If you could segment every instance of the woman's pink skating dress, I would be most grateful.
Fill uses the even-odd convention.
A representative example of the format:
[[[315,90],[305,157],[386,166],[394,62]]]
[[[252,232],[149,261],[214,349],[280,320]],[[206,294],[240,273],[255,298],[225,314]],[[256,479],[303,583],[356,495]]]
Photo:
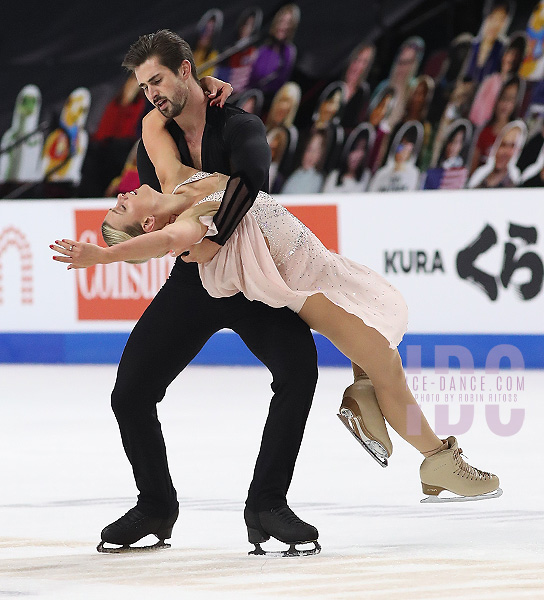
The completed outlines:
[[[308,296],[321,293],[338,306],[362,319],[366,325],[373,327],[387,339],[391,348],[396,348],[407,329],[407,306],[399,291],[382,277],[367,267],[329,251],[311,231],[284,207],[264,192],[259,192],[254,204],[237,227],[232,235],[212,260],[199,266],[200,277],[206,290],[212,297],[226,297],[241,292],[250,300],[257,300],[273,307],[288,307],[298,313]],[[209,229],[207,235],[212,236],[217,233],[212,217],[199,217]],[[224,191],[218,191],[201,201],[221,200]],[[183,183],[188,183],[207,177],[207,173],[199,172]],[[270,246],[270,251],[266,245],[265,236]]]

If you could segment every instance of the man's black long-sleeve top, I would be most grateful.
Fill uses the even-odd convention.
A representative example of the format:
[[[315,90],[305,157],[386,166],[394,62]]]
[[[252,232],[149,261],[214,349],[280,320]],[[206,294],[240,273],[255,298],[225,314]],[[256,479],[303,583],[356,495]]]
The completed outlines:
[[[236,107],[227,104],[222,108],[207,106],[205,130],[204,128],[201,150],[202,170],[208,172],[219,172],[230,176],[220,207],[214,218],[219,233],[209,239],[221,245],[225,243],[243,217],[251,207],[260,189],[268,192],[268,178],[271,156],[264,125],[259,117],[245,112]],[[138,171],[141,184],[145,183],[160,191],[160,186],[153,166],[141,142],[138,149]],[[182,129],[172,120],[167,127],[178,147],[183,164],[194,167],[191,156]]]

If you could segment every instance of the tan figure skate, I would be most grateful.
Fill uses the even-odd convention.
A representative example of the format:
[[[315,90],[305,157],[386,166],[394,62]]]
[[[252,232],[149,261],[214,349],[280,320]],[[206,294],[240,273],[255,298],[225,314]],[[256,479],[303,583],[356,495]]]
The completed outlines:
[[[345,390],[338,416],[346,427],[369,454],[384,468],[388,466],[388,459],[392,453],[393,447],[386,426],[384,418],[379,406],[372,383],[366,374],[362,374],[355,377],[355,382]]]
[[[456,437],[450,436],[444,442],[444,449],[438,451],[424,460],[420,468],[420,474],[423,492],[427,497],[421,500],[422,503],[454,502],[479,500],[499,497],[503,493],[499,486],[499,479],[496,475],[482,471],[466,463],[462,456],[462,450],[458,448]],[[440,492],[451,492],[457,496],[451,497],[445,496],[439,497]]]

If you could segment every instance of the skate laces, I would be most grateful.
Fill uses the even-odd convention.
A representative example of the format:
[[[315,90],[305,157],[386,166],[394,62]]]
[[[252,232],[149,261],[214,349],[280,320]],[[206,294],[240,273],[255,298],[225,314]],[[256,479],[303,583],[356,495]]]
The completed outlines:
[[[462,456],[463,452],[462,449],[458,448],[459,449],[455,449],[453,453],[454,459],[458,467],[456,474],[459,474],[463,477],[467,476],[472,479],[487,480],[491,478],[492,474],[488,472],[483,471],[472,466],[466,462]]]
[[[271,512],[275,514],[288,525],[300,524],[307,525],[287,506],[275,509],[271,509]]]
[[[149,517],[136,507],[133,507],[126,513],[116,521],[117,524],[125,526],[125,525],[134,524]]]

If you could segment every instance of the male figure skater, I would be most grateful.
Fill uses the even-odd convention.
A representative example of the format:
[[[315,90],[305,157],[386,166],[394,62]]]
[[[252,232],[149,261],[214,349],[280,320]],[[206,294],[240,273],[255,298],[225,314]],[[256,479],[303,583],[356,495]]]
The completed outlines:
[[[319,551],[317,528],[300,520],[288,507],[286,498],[317,380],[317,360],[314,342],[308,326],[288,308],[274,309],[258,302],[250,302],[240,293],[228,298],[211,298],[201,285],[196,264],[185,263],[179,256],[169,278],[137,323],[123,352],[112,397],[112,406],[118,422],[125,451],[132,466],[139,493],[136,506],[103,530],[99,551],[106,551],[105,543],[129,546],[149,534],[156,534],[161,545],[169,537],[178,515],[178,502],[168,469],[165,445],[157,412],[157,403],[161,401],[169,384],[191,361],[210,337],[222,328],[229,328],[237,332],[248,347],[271,371],[273,395],[244,511],[249,540],[261,554],[260,543],[273,537],[291,545],[291,553],[314,553]],[[193,56],[187,43],[173,32],[164,30],[138,38],[127,53],[123,65],[135,74],[148,99],[170,121],[168,129],[178,146],[182,163],[202,170],[240,176],[229,180],[221,206],[215,218],[218,234],[196,246],[187,260],[202,262],[210,260],[229,237],[252,204],[260,189],[267,189],[270,155],[264,126],[259,118],[232,106],[210,106],[197,78]],[[141,142],[138,153],[138,169],[141,182],[160,190],[159,180]],[[313,550],[296,550],[294,543],[315,542]],[[218,395],[230,394],[217,379],[215,383]],[[235,431],[235,422],[227,424]]]

